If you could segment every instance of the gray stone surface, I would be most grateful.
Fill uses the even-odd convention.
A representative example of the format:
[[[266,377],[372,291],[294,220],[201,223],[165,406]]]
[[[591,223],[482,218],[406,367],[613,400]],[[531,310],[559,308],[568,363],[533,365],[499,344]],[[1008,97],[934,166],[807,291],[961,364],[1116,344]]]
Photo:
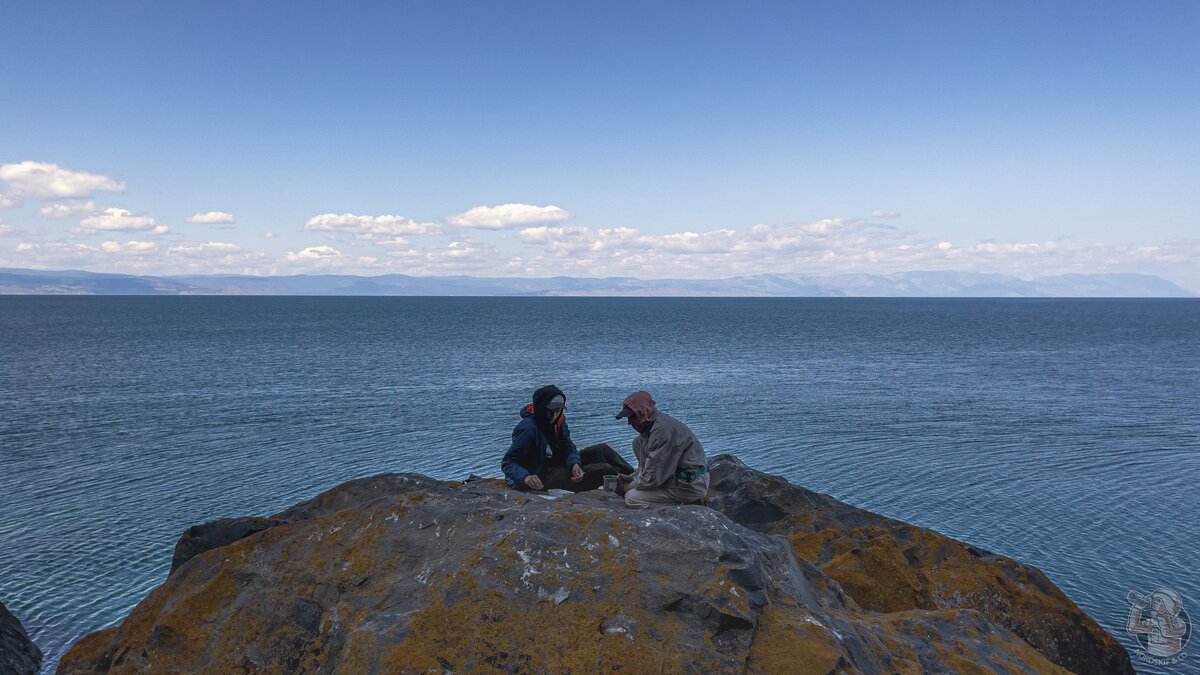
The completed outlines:
[[[85,637],[61,660],[60,673],[198,671],[311,672],[590,672],[621,670],[628,672],[955,672],[967,664],[1003,672],[1063,672],[1051,662],[1054,650],[1038,649],[977,607],[942,604],[877,611],[864,591],[858,599],[828,572],[855,572],[853,546],[827,560],[803,557],[811,536],[838,538],[843,527],[875,528],[879,538],[951,549],[958,542],[862,511],[749,469],[732,457],[715,459],[712,505],[630,510],[614,494],[598,491],[547,499],[511,490],[495,479],[453,484],[413,474],[390,474],[352,481],[268,518],[231,519],[189,530],[178,568],[119,625]],[[1060,619],[1091,621],[1054,596],[1038,607],[1049,627]],[[963,548],[972,564],[989,565]],[[896,580],[880,577],[886,591]],[[1079,642],[1079,650],[1104,648]]]
[[[31,641],[20,621],[0,602],[0,674],[24,675],[38,672],[42,659],[42,651]]]
[[[257,532],[270,528],[283,522],[276,519],[256,517],[241,517],[222,519],[190,527],[175,545],[171,567],[172,573],[194,556],[209,550],[230,544]]]

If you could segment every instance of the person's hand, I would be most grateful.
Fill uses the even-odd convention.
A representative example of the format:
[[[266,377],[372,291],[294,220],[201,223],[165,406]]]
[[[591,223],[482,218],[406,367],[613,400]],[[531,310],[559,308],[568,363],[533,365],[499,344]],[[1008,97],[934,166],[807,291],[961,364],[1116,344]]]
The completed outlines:
[[[543,484],[538,476],[534,474],[530,474],[524,479],[524,483],[529,489],[536,490],[543,490],[544,488]]]
[[[614,492],[619,496],[624,496],[628,490],[629,490],[634,478],[633,474],[623,474],[617,473],[618,483]]]
[[[584,478],[584,473],[579,464],[574,464],[571,468],[571,482],[579,482]]]

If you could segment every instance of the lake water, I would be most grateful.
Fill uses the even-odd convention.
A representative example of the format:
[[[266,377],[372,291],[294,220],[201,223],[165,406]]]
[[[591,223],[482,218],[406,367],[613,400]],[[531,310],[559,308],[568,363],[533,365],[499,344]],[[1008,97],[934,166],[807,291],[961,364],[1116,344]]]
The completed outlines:
[[[521,405],[538,385],[554,382],[566,391],[573,436],[581,446],[606,441],[632,458],[630,429],[612,418],[626,393],[643,388],[697,432],[710,455],[732,452],[752,466],[865,508],[928,527],[1039,567],[1129,649],[1136,645],[1124,629],[1127,591],[1173,588],[1200,621],[1200,525],[1200,300],[661,299],[182,297],[0,297],[0,598],[26,625],[52,666],[70,644],[88,632],[115,623],[167,575],[174,542],[187,526],[216,518],[274,512],[345,480],[385,471],[414,471],[445,479],[495,474]]]

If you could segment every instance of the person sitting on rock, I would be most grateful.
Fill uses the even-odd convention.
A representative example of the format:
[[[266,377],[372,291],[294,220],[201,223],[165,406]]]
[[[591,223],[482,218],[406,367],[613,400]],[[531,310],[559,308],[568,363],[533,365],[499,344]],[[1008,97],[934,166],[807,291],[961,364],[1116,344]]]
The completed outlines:
[[[512,432],[512,441],[500,464],[508,485],[516,489],[537,490],[560,489],[578,492],[599,488],[605,475],[633,474],[633,467],[607,444],[597,444],[578,452],[565,419],[566,398],[564,393],[555,385],[547,385],[534,391],[532,402],[520,410],[521,419]]]
[[[678,504],[699,503],[706,497],[709,484],[707,460],[703,448],[692,430],[684,423],[656,409],[655,401],[647,391],[637,391],[626,398],[616,419],[624,418],[639,434],[633,441],[633,450],[639,465],[636,474],[629,476],[620,476],[626,504],[633,507],[647,507],[659,504]]]

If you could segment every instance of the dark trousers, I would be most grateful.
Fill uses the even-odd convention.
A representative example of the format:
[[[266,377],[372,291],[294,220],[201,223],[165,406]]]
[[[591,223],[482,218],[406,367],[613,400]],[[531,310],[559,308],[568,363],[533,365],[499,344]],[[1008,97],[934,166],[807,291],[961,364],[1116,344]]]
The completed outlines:
[[[607,475],[632,474],[635,470],[623,457],[608,445],[603,443],[590,446],[580,451],[581,465],[584,475],[580,482],[571,482],[570,477],[570,467],[554,467],[543,471],[539,476],[546,489],[560,489],[576,492],[598,489],[603,483],[603,477]]]

